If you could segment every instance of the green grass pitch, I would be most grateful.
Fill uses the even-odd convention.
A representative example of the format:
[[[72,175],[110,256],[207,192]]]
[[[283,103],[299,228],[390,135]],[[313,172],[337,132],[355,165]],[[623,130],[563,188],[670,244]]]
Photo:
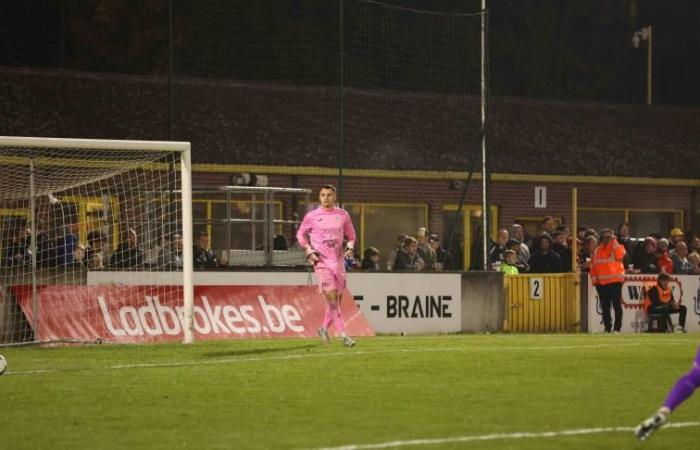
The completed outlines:
[[[656,409],[678,376],[688,370],[700,339],[700,335],[513,335],[497,334],[412,337],[382,337],[361,339],[353,350],[342,347],[337,340],[326,347],[314,340],[276,340],[200,342],[193,345],[103,346],[44,348],[0,348],[8,361],[8,372],[0,378],[0,449],[252,449],[285,448],[298,449],[377,444],[402,440],[402,448],[534,449],[692,449],[700,447],[700,424],[661,430],[644,444],[637,443],[631,432],[613,431],[563,436],[557,432],[604,427],[632,427]],[[672,417],[672,423],[700,421],[700,395],[688,400]],[[480,435],[556,432],[549,436],[507,436],[478,441]],[[417,439],[437,439],[432,443],[406,445]],[[444,439],[469,437],[461,442]]]

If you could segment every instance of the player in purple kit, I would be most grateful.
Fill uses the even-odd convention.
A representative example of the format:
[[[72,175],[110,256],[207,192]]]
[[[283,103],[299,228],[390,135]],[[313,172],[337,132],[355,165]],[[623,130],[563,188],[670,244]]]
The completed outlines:
[[[356,235],[348,212],[335,206],[336,200],[336,188],[332,185],[326,184],[321,187],[319,194],[320,207],[306,214],[298,230],[296,238],[300,246],[304,247],[308,259],[314,266],[314,271],[319,283],[319,289],[324,295],[327,301],[327,305],[322,325],[318,333],[324,343],[329,342],[328,328],[332,323],[342,339],[344,346],[352,347],[357,343],[345,333],[345,326],[340,307],[342,299],[342,292],[346,284],[345,257],[352,257]],[[341,246],[346,238],[347,242],[345,249]]]
[[[644,441],[649,438],[654,431],[666,424],[670,415],[679,405],[693,394],[694,390],[700,387],[700,347],[699,347],[691,370],[679,379],[667,397],[662,407],[653,415],[641,423],[635,430],[635,435],[639,440]]]

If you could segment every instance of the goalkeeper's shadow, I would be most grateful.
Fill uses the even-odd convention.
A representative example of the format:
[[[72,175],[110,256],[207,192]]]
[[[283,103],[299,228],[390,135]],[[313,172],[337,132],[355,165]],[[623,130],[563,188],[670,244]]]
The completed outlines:
[[[202,358],[215,358],[237,356],[247,356],[283,352],[289,352],[301,350],[309,350],[313,348],[317,348],[318,344],[306,344],[302,345],[298,345],[289,347],[256,348],[250,349],[245,349],[211,352],[203,353]]]

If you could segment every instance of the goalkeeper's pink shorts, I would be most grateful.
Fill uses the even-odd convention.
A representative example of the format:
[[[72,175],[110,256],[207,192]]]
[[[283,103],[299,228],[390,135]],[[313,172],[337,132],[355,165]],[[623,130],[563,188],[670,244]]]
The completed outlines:
[[[340,294],[346,286],[346,272],[335,271],[324,268],[315,268],[315,274],[318,280],[319,291],[323,293],[335,290]]]

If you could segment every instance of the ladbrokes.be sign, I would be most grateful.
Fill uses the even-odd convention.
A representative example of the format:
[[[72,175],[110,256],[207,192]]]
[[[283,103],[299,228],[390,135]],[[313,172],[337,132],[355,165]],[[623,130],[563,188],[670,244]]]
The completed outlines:
[[[39,288],[39,340],[74,339],[92,341],[98,339],[119,342],[152,342],[182,339],[184,320],[181,288],[174,286],[126,286],[112,285],[90,286],[62,286],[56,285]],[[313,286],[196,286],[195,291],[194,324],[196,339],[297,337],[313,337],[323,318],[326,302]],[[342,305],[348,333],[357,336],[366,336],[374,334],[347,290]],[[14,291],[25,315],[31,324],[32,318],[31,286],[15,286]]]

